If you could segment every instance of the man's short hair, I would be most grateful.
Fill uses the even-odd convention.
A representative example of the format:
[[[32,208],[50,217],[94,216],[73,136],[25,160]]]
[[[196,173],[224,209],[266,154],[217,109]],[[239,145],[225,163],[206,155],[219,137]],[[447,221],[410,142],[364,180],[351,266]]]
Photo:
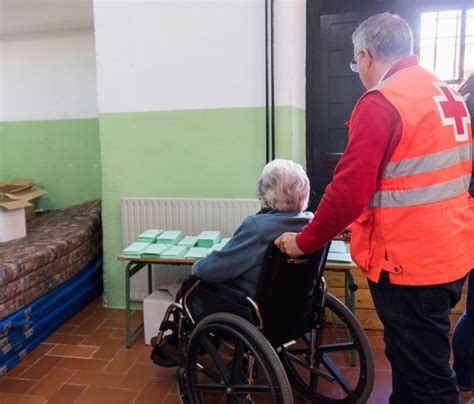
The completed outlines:
[[[385,62],[395,60],[412,54],[413,50],[413,36],[411,28],[405,20],[397,15],[386,12],[369,17],[360,24],[352,35],[352,39],[354,47],[354,54],[357,55],[363,47],[368,49],[372,56]]]

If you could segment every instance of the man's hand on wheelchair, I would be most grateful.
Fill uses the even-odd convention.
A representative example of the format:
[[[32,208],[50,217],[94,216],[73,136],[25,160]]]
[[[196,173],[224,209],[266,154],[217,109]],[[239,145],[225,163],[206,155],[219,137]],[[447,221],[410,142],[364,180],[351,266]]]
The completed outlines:
[[[284,233],[277,238],[274,243],[282,252],[293,258],[304,254],[304,252],[300,250],[296,242],[296,237],[297,233],[292,233],[288,232]]]

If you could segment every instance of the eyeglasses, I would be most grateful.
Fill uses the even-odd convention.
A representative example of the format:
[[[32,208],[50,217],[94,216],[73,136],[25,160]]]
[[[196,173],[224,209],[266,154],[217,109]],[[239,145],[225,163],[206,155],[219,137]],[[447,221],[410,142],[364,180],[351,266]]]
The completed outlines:
[[[349,64],[350,69],[355,73],[359,73],[359,70],[358,65],[355,59],[353,59]]]
[[[356,73],[359,73],[359,69],[358,64],[356,60],[363,51],[364,50],[360,50],[355,57],[349,64],[350,70]],[[370,52],[367,48],[365,48],[369,57],[373,57],[372,56]]]

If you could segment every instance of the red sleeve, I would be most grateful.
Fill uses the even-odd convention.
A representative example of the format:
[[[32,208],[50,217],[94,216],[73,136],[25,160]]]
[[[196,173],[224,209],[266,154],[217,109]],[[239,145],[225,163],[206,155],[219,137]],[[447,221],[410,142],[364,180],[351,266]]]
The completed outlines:
[[[402,127],[399,112],[378,92],[370,92],[360,100],[351,118],[351,135],[347,147],[335,169],[332,182],[326,187],[324,195],[311,222],[297,235],[296,240],[298,247],[307,254],[319,248],[340,233],[360,215],[363,209],[367,205],[375,190],[385,168],[401,138]]]

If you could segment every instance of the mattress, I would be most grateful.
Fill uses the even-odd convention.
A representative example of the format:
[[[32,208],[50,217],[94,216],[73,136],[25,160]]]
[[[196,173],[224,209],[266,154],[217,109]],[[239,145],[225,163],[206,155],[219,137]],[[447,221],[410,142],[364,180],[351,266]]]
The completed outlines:
[[[32,303],[13,313],[0,321],[0,377],[19,362],[27,353],[31,351],[65,322],[95,297],[102,293],[102,259],[100,255],[88,265],[83,268],[75,275]]]
[[[101,208],[100,201],[94,201],[43,214],[28,223],[27,237],[0,244],[0,320],[28,305],[41,296],[49,292],[76,274],[98,256],[102,248],[101,215]]]

